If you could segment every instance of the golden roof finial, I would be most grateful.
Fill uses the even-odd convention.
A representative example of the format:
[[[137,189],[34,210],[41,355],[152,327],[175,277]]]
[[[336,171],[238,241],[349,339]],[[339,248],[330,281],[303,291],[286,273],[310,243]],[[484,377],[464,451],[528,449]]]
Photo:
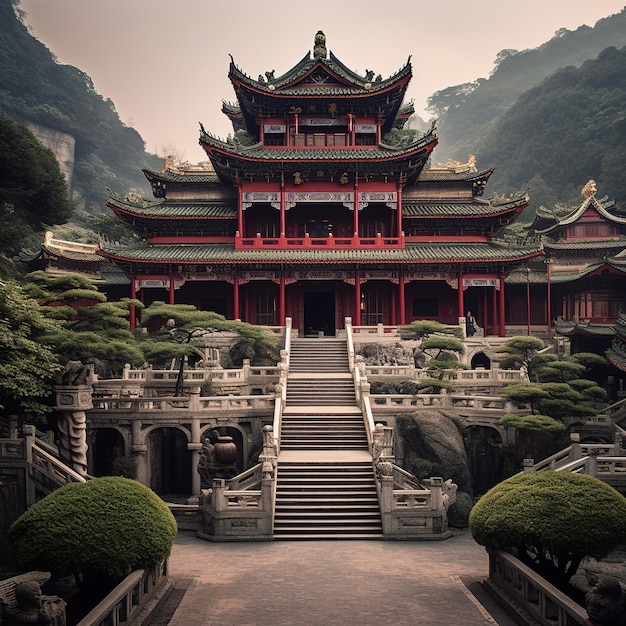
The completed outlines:
[[[596,184],[595,180],[590,179],[581,190],[581,195],[587,199],[595,196],[597,191]]]

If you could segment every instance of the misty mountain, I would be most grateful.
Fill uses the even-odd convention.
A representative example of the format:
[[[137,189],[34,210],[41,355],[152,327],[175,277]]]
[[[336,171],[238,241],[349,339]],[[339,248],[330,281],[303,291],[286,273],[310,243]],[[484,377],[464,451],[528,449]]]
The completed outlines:
[[[134,189],[149,194],[149,186],[141,172],[142,166],[159,166],[161,160],[145,151],[145,144],[138,132],[122,123],[112,101],[97,93],[90,77],[78,68],[58,63],[49,49],[30,34],[20,19],[19,0],[0,0],[0,111],[20,123],[27,126],[39,137],[64,146],[61,161],[67,160],[62,169],[71,171],[71,183],[74,200],[88,212],[99,213],[106,211],[104,204],[107,186],[121,193]]]
[[[468,154],[475,153],[478,142],[484,135],[492,130],[499,120],[524,93],[535,87],[559,69],[570,66],[578,67],[585,61],[596,58],[601,51],[608,47],[621,48],[626,45],[626,8],[619,13],[599,20],[594,27],[582,26],[574,31],[559,29],[552,39],[537,48],[521,51],[509,49],[500,51],[495,61],[496,66],[489,78],[479,78],[473,82],[449,87],[433,94],[428,100],[429,112],[438,119],[438,130],[440,141],[436,156],[439,161],[451,158],[465,161]],[[479,161],[481,166],[488,165]]]
[[[582,26],[574,31],[560,29],[551,40],[535,49],[522,51],[504,50],[498,54],[495,68],[489,78],[450,87],[433,94],[429,100],[429,111],[438,118],[439,143],[434,160],[441,161],[451,158],[466,162],[468,154],[474,154],[480,167],[495,167],[496,171],[490,181],[489,192],[501,194],[529,192],[532,204],[525,216],[529,220],[538,206],[572,205],[580,203],[580,190],[590,178],[596,180],[599,194],[611,197],[626,206],[626,186],[620,173],[626,166],[624,123],[626,112],[626,59],[622,49],[626,44],[626,8],[619,13],[599,20],[594,27]]]

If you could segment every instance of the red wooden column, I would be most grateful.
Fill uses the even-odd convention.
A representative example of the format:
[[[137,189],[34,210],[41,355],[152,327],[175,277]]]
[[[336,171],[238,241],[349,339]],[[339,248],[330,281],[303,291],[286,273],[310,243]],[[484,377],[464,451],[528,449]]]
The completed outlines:
[[[396,211],[397,215],[396,217],[397,223],[397,236],[400,240],[402,237],[403,230],[402,199],[402,195],[403,183],[401,179],[397,186],[397,207]]]
[[[174,306],[175,302],[175,298],[174,275],[170,273],[169,280],[169,304]]]
[[[458,274],[458,317],[465,317],[464,301],[463,286],[463,272],[461,268]]]
[[[498,293],[497,285],[494,285],[492,292],[492,308],[493,330],[494,336],[498,331],[498,301],[497,297]]]
[[[279,299],[279,325],[284,327],[285,323],[285,275],[284,270],[282,267],[280,270]]]
[[[233,286],[233,316],[235,320],[240,319],[240,315],[239,280],[237,269],[235,269],[234,279]]]
[[[285,199],[284,182],[281,182],[280,189],[280,214],[279,221],[280,219],[279,233],[280,237],[286,237],[286,222],[285,203]]]
[[[355,309],[354,326],[361,326],[361,307],[360,309],[361,301],[360,276],[360,272],[358,268],[355,271]]]
[[[354,210],[353,223],[353,229],[355,238],[359,236],[359,194],[355,184]]]
[[[136,307],[131,304],[129,312],[129,318],[130,330],[134,330],[136,326]],[[135,277],[132,273],[130,276],[131,285],[130,294],[130,298],[134,300],[137,296]]]
[[[548,332],[551,332],[551,263],[549,257],[546,262],[547,262],[547,322]]]
[[[499,330],[500,328],[499,336],[504,337],[505,335],[505,305],[504,282],[504,276],[501,274],[499,278],[500,285],[499,302],[499,324],[500,322]]]
[[[241,183],[239,183],[238,186],[238,230],[240,237],[245,237],[245,228],[243,210],[243,187]]]
[[[402,325],[406,324],[406,320],[405,289],[405,283],[404,268],[400,268],[399,277],[398,291],[399,297],[399,324]]]

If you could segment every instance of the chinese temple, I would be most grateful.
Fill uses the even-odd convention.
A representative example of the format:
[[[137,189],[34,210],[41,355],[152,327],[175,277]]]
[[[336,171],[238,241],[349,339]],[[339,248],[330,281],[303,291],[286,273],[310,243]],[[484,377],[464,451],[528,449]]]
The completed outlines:
[[[438,139],[433,125],[425,134],[405,127],[413,105],[403,101],[413,72],[410,59],[388,79],[367,70],[364,77],[347,68],[327,47],[323,32],[315,34],[313,51],[281,76],[270,70],[254,80],[230,61],[229,76],[236,95],[236,103],[224,103],[222,111],[232,122],[234,134],[224,141],[201,129],[199,141],[210,161],[204,166],[180,167],[166,161],[164,171],[143,170],[153,190],[154,200],[110,194],[106,204],[142,238],[132,246],[103,245],[99,253],[121,268],[130,280],[130,296],[148,304],[156,300],[193,305],[254,324],[282,325],[288,316],[301,335],[334,335],[349,315],[354,325],[405,324],[419,318],[455,324],[471,309],[486,334],[505,336],[505,279],[514,269],[543,254],[538,244],[515,245],[497,238],[499,231],[517,217],[528,204],[527,196],[497,202],[482,198],[493,169],[478,170],[472,156],[466,164],[455,161],[427,166]]]
[[[550,317],[556,319],[554,331],[559,335],[569,338],[572,352],[593,352],[604,354],[616,332],[614,326],[622,312],[626,311],[626,255],[626,212],[620,210],[614,201],[596,197],[595,181],[589,181],[582,191],[584,201],[577,207],[560,212],[540,207],[532,227],[534,234],[540,237],[545,255],[546,288],[543,298],[537,298],[537,308],[542,309],[542,303],[549,303]]]

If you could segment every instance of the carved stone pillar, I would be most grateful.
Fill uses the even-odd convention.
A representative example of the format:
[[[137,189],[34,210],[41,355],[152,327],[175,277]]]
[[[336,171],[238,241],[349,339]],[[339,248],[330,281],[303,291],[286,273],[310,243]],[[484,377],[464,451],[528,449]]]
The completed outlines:
[[[58,436],[58,444],[60,456],[64,463],[82,476],[87,476],[87,459],[86,416],[85,411],[93,408],[92,399],[91,369],[86,365],[79,368],[67,369],[63,379],[64,384],[55,387],[55,409],[60,414],[57,420]]]

